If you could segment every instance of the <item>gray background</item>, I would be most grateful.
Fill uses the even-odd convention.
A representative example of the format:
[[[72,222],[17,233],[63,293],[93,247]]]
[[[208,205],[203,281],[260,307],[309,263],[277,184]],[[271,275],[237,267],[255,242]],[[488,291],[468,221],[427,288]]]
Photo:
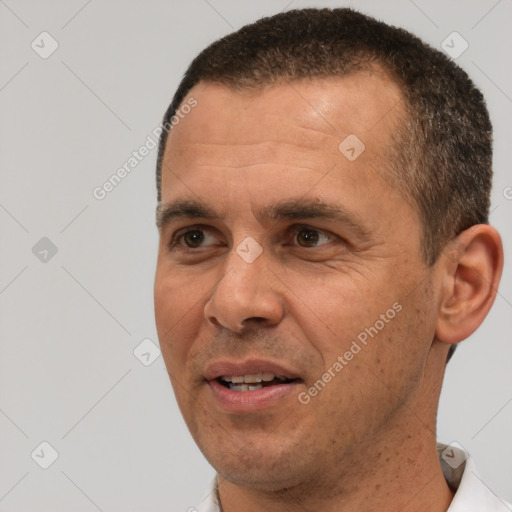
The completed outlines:
[[[438,48],[448,35],[457,30],[470,46],[457,60],[485,92],[495,129],[495,177],[491,221],[503,235],[508,262],[495,306],[481,329],[461,346],[448,368],[439,414],[439,440],[459,442],[475,456],[482,480],[496,493],[512,502],[512,347],[510,341],[512,311],[511,248],[512,178],[511,174],[512,92],[510,67],[512,0],[464,1],[303,2],[294,0],[248,2],[212,0],[177,1],[45,1],[0,0],[0,223],[1,227],[0,294],[0,511],[173,511],[196,505],[213,473],[191,440],[174,401],[162,358],[143,345],[143,363],[132,352],[145,338],[157,343],[153,314],[152,289],[158,236],[154,224],[155,190],[154,181],[155,149],[101,202],[91,194],[121,166],[157,126],[188,63],[207,43],[264,15],[306,6],[353,6],[386,21],[407,28]],[[52,41],[38,36],[47,30],[60,46],[45,60],[31,48],[32,41],[48,50]],[[56,461],[46,470],[39,465],[51,462],[51,450],[42,443],[46,441],[59,453]],[[58,248],[53,256],[47,241],[38,242],[45,236]]]

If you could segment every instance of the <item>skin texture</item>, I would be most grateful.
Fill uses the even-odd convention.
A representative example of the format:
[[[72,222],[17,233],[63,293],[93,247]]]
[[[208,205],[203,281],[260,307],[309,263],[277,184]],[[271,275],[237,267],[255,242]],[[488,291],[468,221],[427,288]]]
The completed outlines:
[[[346,77],[280,84],[253,91],[235,91],[218,84],[200,83],[189,94],[198,104],[170,133],[163,162],[162,205],[181,200],[197,201],[219,213],[219,219],[176,218],[162,225],[155,284],[155,316],[162,352],[180,409],[195,441],[218,473],[219,493],[224,511],[324,510],[445,511],[453,497],[444,480],[435,450],[436,413],[449,344],[461,341],[478,327],[492,304],[501,271],[502,251],[499,236],[490,226],[474,226],[449,243],[434,267],[427,266],[421,256],[421,226],[414,204],[393,185],[386,149],[403,113],[399,89],[382,73],[360,73]],[[263,410],[240,413],[225,412],[213,397],[204,375],[208,365],[219,360],[245,361],[252,358],[270,360],[293,370],[301,379],[294,392]],[[330,218],[270,219],[262,215],[263,209],[281,201],[327,202],[344,209],[358,225]],[[298,400],[351,346],[361,332],[375,324],[395,303],[402,307],[307,405]],[[365,150],[350,162],[337,147],[351,133],[365,143]],[[256,260],[248,264],[235,250],[250,235],[263,250]],[[182,237],[170,248],[172,238],[186,228],[200,230],[204,237],[200,247],[186,247],[191,238]]]

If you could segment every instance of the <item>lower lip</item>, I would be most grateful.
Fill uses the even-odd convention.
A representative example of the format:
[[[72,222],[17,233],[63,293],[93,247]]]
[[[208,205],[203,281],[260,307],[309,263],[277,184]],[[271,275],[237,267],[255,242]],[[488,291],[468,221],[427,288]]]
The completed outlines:
[[[228,412],[242,413],[243,412],[252,412],[264,410],[276,405],[291,395],[298,396],[297,388],[299,383],[295,382],[280,384],[264,387],[258,390],[248,391],[234,391],[222,385],[217,380],[207,381],[214,399],[220,407]]]

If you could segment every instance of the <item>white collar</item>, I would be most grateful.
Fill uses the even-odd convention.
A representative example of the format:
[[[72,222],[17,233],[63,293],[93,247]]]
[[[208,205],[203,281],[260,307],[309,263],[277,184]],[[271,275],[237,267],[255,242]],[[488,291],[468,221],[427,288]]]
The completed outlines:
[[[496,496],[478,475],[474,461],[465,450],[456,443],[448,445],[438,444],[437,448],[443,473],[448,484],[455,493],[454,497],[447,511],[448,512],[473,512],[477,511],[494,512],[511,512],[512,506]]]

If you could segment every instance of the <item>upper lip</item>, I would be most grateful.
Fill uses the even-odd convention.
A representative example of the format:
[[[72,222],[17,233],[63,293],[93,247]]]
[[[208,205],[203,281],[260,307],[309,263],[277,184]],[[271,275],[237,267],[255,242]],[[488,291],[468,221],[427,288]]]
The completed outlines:
[[[223,376],[241,376],[262,373],[272,373],[284,377],[291,380],[299,378],[298,374],[294,371],[281,364],[266,360],[256,359],[253,359],[244,361],[222,360],[209,364],[204,373],[205,378],[210,381]]]

